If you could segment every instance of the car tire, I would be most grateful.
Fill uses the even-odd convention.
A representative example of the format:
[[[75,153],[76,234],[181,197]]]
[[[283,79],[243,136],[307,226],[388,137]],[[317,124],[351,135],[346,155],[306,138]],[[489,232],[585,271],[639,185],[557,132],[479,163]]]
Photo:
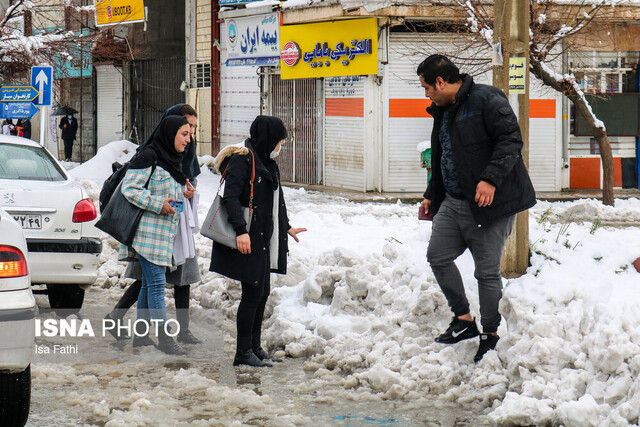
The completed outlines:
[[[24,371],[17,373],[0,373],[0,425],[10,427],[21,427],[26,424],[28,417],[30,408],[31,386],[30,364]]]
[[[78,312],[81,308],[84,300],[85,292],[79,285],[73,284],[64,285],[60,284],[52,284],[47,285],[49,302],[52,309],[56,310],[68,310]]]

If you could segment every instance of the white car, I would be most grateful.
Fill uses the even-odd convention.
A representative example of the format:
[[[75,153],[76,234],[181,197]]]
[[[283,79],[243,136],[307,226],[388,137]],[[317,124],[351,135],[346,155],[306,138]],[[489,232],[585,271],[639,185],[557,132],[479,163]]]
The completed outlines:
[[[21,426],[26,423],[30,406],[31,384],[30,364],[34,348],[35,334],[35,319],[37,312],[37,306],[30,287],[30,281],[26,242],[21,227],[0,207],[0,426]]]
[[[84,289],[95,282],[102,248],[99,232],[94,226],[97,215],[96,207],[83,188],[70,177],[54,157],[44,148],[37,143],[28,139],[14,136],[0,135],[0,205],[23,229],[29,251],[32,284],[46,284],[51,308],[79,310],[84,300]]]

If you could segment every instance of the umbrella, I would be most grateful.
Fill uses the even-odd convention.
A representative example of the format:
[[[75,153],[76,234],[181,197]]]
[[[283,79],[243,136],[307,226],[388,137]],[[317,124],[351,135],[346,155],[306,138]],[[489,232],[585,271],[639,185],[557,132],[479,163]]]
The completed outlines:
[[[62,106],[58,105],[58,106],[54,107],[52,112],[51,115],[54,116],[59,116],[71,114],[76,114],[79,112],[78,111],[70,107],[66,106]]]

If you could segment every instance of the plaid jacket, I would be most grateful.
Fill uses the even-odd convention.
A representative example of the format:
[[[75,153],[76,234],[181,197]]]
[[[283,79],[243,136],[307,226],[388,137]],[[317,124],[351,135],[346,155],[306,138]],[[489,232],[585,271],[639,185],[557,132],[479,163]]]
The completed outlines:
[[[129,169],[122,181],[122,193],[128,201],[144,210],[131,248],[121,244],[118,260],[133,260],[139,254],[152,263],[163,266],[173,266],[173,245],[177,230],[180,217],[179,213],[168,215],[160,214],[165,198],[172,198],[177,201],[183,200],[181,185],[165,170],[158,165],[153,175],[149,182],[148,189],[144,188],[152,168],[140,169]]]

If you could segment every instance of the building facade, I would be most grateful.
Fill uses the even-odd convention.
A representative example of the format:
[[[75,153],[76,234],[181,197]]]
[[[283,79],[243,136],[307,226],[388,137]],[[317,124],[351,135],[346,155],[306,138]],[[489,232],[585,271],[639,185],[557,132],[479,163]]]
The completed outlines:
[[[235,5],[218,12],[219,5],[207,3],[216,20],[207,21],[209,30],[196,28],[200,44],[214,33],[220,35],[209,43],[219,49],[220,59],[210,69],[219,68],[219,97],[212,93],[212,104],[219,102],[219,115],[212,118],[212,129],[218,126],[220,147],[247,138],[250,123],[258,113],[280,116],[285,122],[292,138],[279,160],[285,181],[363,191],[422,192],[426,185],[426,171],[420,167],[419,143],[429,139],[433,122],[425,110],[428,104],[415,72],[418,63],[431,53],[440,52],[455,58],[470,49],[468,39],[458,32],[445,31],[428,23],[457,20],[450,9],[418,5],[395,5],[391,2],[343,2],[331,1],[287,7],[269,6],[247,7]],[[279,44],[284,53],[286,41],[281,35],[296,29],[321,45],[332,38],[330,33],[317,31],[316,23],[338,23],[357,40],[360,21],[372,18],[376,20],[375,53],[378,68],[372,72],[335,76],[302,75],[291,78],[283,74],[287,67],[284,62],[274,65],[239,63],[234,38],[241,44],[244,33],[238,33],[244,22],[259,16],[266,17],[276,11],[280,22]],[[570,102],[561,94],[541,84],[533,75],[529,75],[530,93],[529,169],[536,191],[557,191],[568,188],[600,188],[602,174],[597,146],[588,135],[580,134],[585,125],[577,119]],[[631,8],[623,12],[613,34],[595,25],[584,38],[571,40],[572,50],[580,52],[579,58],[559,54],[554,66],[561,70],[574,72],[587,93],[599,97],[607,93],[638,93],[638,26],[633,19],[640,8]],[[638,140],[637,135],[609,135],[614,155],[615,187],[638,187]],[[484,66],[461,65],[462,71],[473,75],[476,82],[491,84],[490,51],[472,52]],[[637,94],[623,100],[637,109]],[[207,48],[203,46],[198,61],[207,62]],[[615,104],[619,98],[609,98],[604,103]],[[205,2],[193,0],[194,4],[207,8]],[[325,70],[333,62],[325,60]],[[377,8],[369,7],[372,3],[380,3]],[[314,51],[301,49],[309,55]],[[590,45],[587,40],[599,40]]]

